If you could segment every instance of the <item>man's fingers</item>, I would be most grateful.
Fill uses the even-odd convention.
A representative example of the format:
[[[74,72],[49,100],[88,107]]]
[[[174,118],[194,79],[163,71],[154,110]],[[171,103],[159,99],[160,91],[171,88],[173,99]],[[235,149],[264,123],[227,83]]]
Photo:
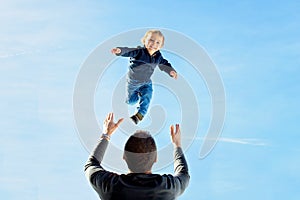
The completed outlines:
[[[176,124],[176,132],[177,134],[180,130],[179,124]]]
[[[123,122],[124,118],[121,118],[121,120],[120,118],[116,124],[116,126],[119,126],[120,123]]]
[[[173,137],[174,134],[174,126],[172,124],[170,127],[170,132]]]
[[[109,114],[108,112],[107,119],[109,121],[113,121],[114,115],[111,111]]]

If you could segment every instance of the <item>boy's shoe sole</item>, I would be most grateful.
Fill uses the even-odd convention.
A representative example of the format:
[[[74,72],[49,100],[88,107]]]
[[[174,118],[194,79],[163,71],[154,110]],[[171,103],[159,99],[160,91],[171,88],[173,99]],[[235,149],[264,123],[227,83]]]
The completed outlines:
[[[143,121],[141,120],[145,117],[140,113],[139,112],[134,115],[138,118],[139,121]]]
[[[139,120],[137,116],[135,115],[134,115],[130,117],[135,124],[138,124]]]

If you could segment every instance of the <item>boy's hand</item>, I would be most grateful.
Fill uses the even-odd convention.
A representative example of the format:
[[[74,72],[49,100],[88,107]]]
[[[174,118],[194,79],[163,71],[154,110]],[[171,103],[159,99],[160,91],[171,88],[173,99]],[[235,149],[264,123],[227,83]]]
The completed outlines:
[[[120,54],[121,53],[121,49],[119,48],[113,48],[111,51],[111,53],[116,54]]]
[[[175,147],[181,147],[181,133],[179,124],[176,124],[176,129],[174,132],[174,128],[173,124],[170,128],[171,138],[171,140]]]
[[[170,74],[170,76],[174,78],[175,79],[177,79],[177,72],[175,71],[171,71]]]
[[[103,125],[103,134],[105,134],[112,135],[116,129],[117,129],[119,125],[124,119],[124,118],[119,119],[117,123],[114,123],[114,118],[113,113],[109,113],[106,118]]]

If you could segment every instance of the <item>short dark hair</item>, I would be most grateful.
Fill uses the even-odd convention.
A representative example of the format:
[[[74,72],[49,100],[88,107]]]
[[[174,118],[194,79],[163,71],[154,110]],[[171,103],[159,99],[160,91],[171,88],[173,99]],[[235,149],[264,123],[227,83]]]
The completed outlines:
[[[151,170],[152,167],[157,157],[157,148],[154,139],[150,134],[149,132],[145,131],[137,131],[132,135],[130,136],[125,145],[124,152],[124,158],[130,170],[135,173],[143,173]]]

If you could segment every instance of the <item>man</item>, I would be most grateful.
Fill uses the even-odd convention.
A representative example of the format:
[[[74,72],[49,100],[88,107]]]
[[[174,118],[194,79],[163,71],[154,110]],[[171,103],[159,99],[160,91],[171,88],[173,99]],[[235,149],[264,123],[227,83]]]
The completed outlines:
[[[101,162],[108,144],[111,136],[115,131],[123,120],[123,118],[119,119],[115,124],[113,113],[109,113],[104,121],[103,132],[101,139],[94,150],[91,154],[85,166],[85,174],[92,186],[99,195],[102,200],[173,200],[183,193],[187,186],[190,178],[188,171],[188,167],[181,147],[181,135],[179,123],[175,125],[175,130],[173,124],[170,128],[171,140],[174,146],[174,175],[165,175],[153,174],[151,173],[152,165],[156,162],[157,156],[157,151],[155,142],[151,135],[145,131],[138,131],[131,136],[130,136],[125,145],[124,154],[123,158],[126,162],[129,169],[129,173],[120,175],[106,170],[101,166]]]

